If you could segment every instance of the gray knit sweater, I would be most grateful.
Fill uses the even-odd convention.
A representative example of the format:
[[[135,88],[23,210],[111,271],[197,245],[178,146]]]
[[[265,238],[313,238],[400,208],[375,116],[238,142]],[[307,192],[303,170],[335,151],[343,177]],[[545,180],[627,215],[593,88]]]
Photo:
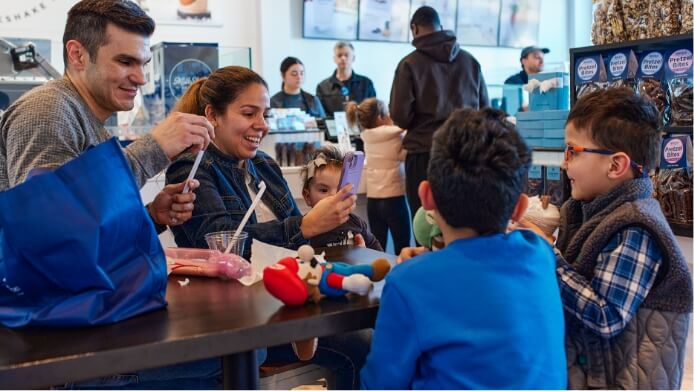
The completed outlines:
[[[8,108],[0,121],[0,192],[23,182],[31,170],[39,167],[53,169],[76,157],[90,146],[106,141],[113,136],[104,127],[104,123],[96,117],[68,79],[62,78],[47,83],[28,92]],[[148,179],[164,169],[170,163],[163,150],[151,136],[147,135],[129,145],[124,151],[138,185],[142,187]]]

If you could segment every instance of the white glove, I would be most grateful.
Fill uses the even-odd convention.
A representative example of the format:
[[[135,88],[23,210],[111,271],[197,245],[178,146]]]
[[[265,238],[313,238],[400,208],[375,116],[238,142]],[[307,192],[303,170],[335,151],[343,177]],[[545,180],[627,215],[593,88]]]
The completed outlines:
[[[353,274],[345,277],[342,282],[342,289],[347,291],[361,295],[366,295],[373,284],[369,278],[362,274]]]
[[[523,85],[522,89],[528,92],[528,93],[532,93],[532,92],[535,88],[539,87],[541,83],[539,80],[535,79],[530,79],[527,84]]]
[[[560,85],[561,79],[557,78],[553,78],[551,79],[545,80],[540,83],[540,89],[541,93],[544,93],[554,88],[558,88]]]

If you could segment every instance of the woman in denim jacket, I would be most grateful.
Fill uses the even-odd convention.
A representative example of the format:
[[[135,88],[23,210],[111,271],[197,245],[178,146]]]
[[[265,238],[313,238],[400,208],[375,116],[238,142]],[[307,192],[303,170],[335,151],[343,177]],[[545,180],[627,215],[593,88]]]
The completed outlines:
[[[302,216],[276,162],[266,154],[258,150],[261,141],[269,129],[266,117],[270,107],[270,102],[267,84],[259,75],[249,69],[236,66],[229,66],[217,70],[207,77],[193,82],[173,110],[206,116],[215,128],[215,136],[205,153],[196,175],[200,185],[196,192],[192,219],[183,224],[172,228],[177,244],[182,247],[207,247],[204,237],[206,233],[236,229],[258,191],[260,180],[266,182],[267,188],[244,230],[249,236],[270,244],[294,249],[308,242],[309,238],[334,229],[347,221],[355,205],[355,197],[346,197],[351,186],[345,187],[336,194],[320,201],[306,215]],[[368,352],[370,330],[321,339],[312,362],[330,369],[335,373],[336,389],[350,389],[359,387],[358,374]],[[180,156],[171,164],[166,174],[167,183],[177,183],[188,178],[196,156],[188,153]],[[287,361],[297,359],[289,345],[268,349],[268,361]],[[247,259],[251,248],[247,245],[244,255]]]
[[[349,189],[344,189],[302,216],[276,162],[266,154],[258,150],[260,142],[269,130],[266,118],[269,107],[269,97],[266,83],[260,76],[247,68],[231,66],[217,70],[208,77],[195,81],[180,100],[174,110],[205,115],[215,128],[215,138],[206,151],[196,176],[200,183],[196,193],[192,218],[188,222],[173,229],[176,242],[181,247],[207,247],[204,237],[206,233],[236,229],[257,191],[260,180],[265,181],[267,188],[260,203],[244,229],[250,237],[278,246],[294,248],[306,243],[309,238],[333,229],[346,221],[354,207],[354,197],[343,199]],[[196,156],[189,153],[181,156],[172,163],[166,174],[167,183],[175,183],[178,178],[187,179]],[[247,245],[244,256],[248,257],[251,248]]]

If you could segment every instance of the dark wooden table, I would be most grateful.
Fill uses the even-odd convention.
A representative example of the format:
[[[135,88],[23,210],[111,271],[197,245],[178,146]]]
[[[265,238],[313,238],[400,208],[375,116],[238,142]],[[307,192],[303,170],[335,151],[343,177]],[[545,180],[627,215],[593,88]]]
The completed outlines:
[[[318,304],[310,304],[300,307],[286,307],[266,291],[262,282],[246,287],[235,281],[224,281],[216,279],[191,278],[188,286],[180,286],[177,281],[184,276],[172,276],[169,280],[167,291],[168,308],[146,314],[111,325],[85,328],[31,328],[11,329],[0,327],[0,389],[44,388],[53,385],[214,357],[222,357],[225,386],[231,388],[257,388],[258,374],[254,349],[282,344],[315,336],[327,336],[374,326],[383,282],[377,284],[369,295],[323,300]],[[335,248],[326,250],[326,259],[353,263],[368,263],[377,258],[384,257],[394,264],[395,256],[361,248],[350,249]]]

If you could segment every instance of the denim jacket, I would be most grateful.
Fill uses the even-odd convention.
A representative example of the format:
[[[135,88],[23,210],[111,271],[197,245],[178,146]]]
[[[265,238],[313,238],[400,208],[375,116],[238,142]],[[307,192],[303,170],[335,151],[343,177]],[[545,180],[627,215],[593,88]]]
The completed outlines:
[[[226,154],[210,144],[201,162],[195,177],[200,183],[200,187],[195,190],[196,196],[192,218],[182,225],[171,227],[178,246],[206,248],[205,234],[212,232],[236,229],[252,201],[247,191],[246,180],[246,173],[250,174],[253,186],[257,189],[261,180],[265,181],[267,187],[261,201],[272,210],[278,220],[258,224],[254,213],[243,230],[250,235],[244,251],[244,257],[249,259],[251,238],[255,238],[267,243],[288,248],[295,248],[307,242],[300,230],[302,216],[277,163],[266,154],[258,150],[255,158],[245,161],[245,165],[240,165],[241,161]],[[195,159],[195,155],[186,153],[177,158],[166,171],[166,183],[179,183],[185,180],[189,174]]]

